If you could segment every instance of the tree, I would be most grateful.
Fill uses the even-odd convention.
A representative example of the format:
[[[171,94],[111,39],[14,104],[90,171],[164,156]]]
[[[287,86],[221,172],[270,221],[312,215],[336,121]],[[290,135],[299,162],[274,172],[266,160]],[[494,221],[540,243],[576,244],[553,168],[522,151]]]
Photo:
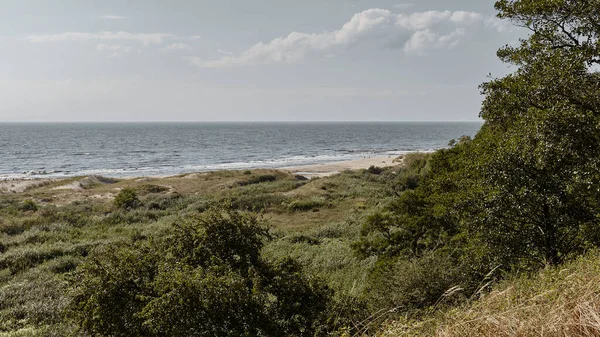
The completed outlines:
[[[379,262],[372,275],[378,283],[394,284],[397,275],[415,270],[428,270],[426,257],[446,256],[455,265],[466,266],[455,273],[444,273],[445,285],[455,283],[470,291],[490,271],[533,270],[547,264],[556,265],[592,247],[600,246],[600,75],[597,70],[600,63],[600,2],[596,0],[503,0],[496,3],[500,18],[511,20],[514,24],[530,29],[531,34],[516,47],[507,46],[499,50],[498,55],[503,61],[516,66],[516,71],[510,75],[484,83],[481,88],[484,99],[480,115],[486,122],[473,140],[466,139],[432,155],[425,168],[410,185],[402,180],[396,190],[399,196],[365,221],[361,240],[354,246],[361,254],[379,256]],[[443,289],[434,280],[416,279],[424,288],[412,294],[427,294],[430,301]]]
[[[471,177],[483,188],[477,199],[472,200],[475,224],[487,243],[505,263],[523,263],[557,264],[589,246],[598,244],[598,200],[600,189],[600,77],[592,66],[600,61],[600,48],[598,43],[600,2],[560,0],[545,1],[535,0],[503,1],[496,3],[499,16],[531,30],[532,34],[517,47],[504,47],[498,53],[501,59],[518,67],[517,72],[500,79],[496,79],[482,85],[482,92],[485,96],[481,116],[487,121],[473,142],[472,164],[467,167]]]

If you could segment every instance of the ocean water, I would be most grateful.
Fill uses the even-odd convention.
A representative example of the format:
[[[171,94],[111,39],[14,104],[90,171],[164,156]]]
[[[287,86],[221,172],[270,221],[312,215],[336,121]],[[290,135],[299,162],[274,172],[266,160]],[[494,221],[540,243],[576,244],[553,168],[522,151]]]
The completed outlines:
[[[417,151],[430,151],[445,147],[449,140],[465,135],[473,136],[481,127],[481,123],[422,123],[383,122],[379,123],[122,123],[73,123],[66,124],[58,123],[0,124],[0,179],[74,176],[96,174],[113,177],[172,175],[181,173],[230,169],[273,168],[356,159],[380,155],[397,155]]]

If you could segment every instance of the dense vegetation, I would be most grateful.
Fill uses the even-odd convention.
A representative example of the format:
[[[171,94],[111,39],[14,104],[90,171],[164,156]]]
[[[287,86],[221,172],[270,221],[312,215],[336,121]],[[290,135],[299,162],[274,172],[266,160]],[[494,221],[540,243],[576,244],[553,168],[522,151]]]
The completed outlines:
[[[91,178],[37,185],[21,193],[0,196],[0,332],[10,335],[219,336],[429,335],[533,335],[537,326],[551,335],[600,335],[597,322],[599,289],[593,286],[599,258],[594,251],[600,244],[600,80],[600,3],[596,0],[502,0],[495,3],[500,17],[531,30],[518,46],[505,46],[497,55],[515,68],[516,72],[481,85],[484,100],[480,114],[485,123],[476,137],[451,141],[449,147],[431,154],[406,155],[402,167],[345,172],[329,178],[309,180],[278,171],[219,172],[166,178],[119,181]],[[552,319],[554,325],[542,325],[543,319]],[[563,266],[579,271],[567,274]]]

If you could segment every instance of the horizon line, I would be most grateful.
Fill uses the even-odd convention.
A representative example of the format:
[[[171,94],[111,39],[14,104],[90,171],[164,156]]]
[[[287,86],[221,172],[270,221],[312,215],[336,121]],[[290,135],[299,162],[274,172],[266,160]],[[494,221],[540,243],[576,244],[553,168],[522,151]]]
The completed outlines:
[[[31,123],[46,124],[69,123],[75,124],[96,123],[124,124],[145,123],[151,124],[166,123],[246,123],[483,123],[484,121],[480,119],[476,120],[305,120],[294,120],[290,121],[282,120],[259,120],[245,121],[241,120],[233,121],[213,121],[185,120],[179,121],[175,120],[171,121],[0,121],[0,124],[12,124],[21,123],[26,124]]]

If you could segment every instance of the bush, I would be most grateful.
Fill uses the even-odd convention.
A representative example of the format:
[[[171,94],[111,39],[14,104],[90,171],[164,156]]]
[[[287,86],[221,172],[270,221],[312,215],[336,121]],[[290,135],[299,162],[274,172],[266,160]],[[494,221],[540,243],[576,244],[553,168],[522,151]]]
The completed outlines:
[[[156,193],[162,193],[170,190],[169,189],[169,188],[164,186],[160,186],[151,184],[144,184],[146,185],[139,186],[137,189],[141,195]]]
[[[251,177],[244,181],[242,181],[238,183],[240,186],[244,186],[263,183],[268,182],[273,182],[277,180],[277,177],[273,175],[258,175],[260,176],[255,176]]]
[[[367,169],[367,173],[368,172],[372,174],[379,175],[384,172],[383,168],[375,166],[371,166]]]
[[[313,211],[317,210],[322,207],[325,206],[325,202],[321,200],[317,199],[313,199],[309,200],[295,200],[288,204],[287,207],[290,211],[294,212],[299,211]]]
[[[402,258],[380,260],[368,279],[367,296],[369,304],[373,310],[391,310],[405,314],[416,314],[437,304],[449,304],[461,301],[472,294],[472,284],[477,284],[480,280],[477,274],[472,272],[469,266],[456,260],[448,252],[430,252],[421,257],[408,259]],[[469,291],[466,295],[463,291]]]
[[[67,292],[67,283],[54,275],[35,270],[17,277],[0,287],[0,331],[15,331],[30,325],[56,324],[61,322],[63,318],[62,312],[68,302],[68,298],[62,295]],[[26,334],[24,335],[30,336],[33,334]]]
[[[302,235],[296,235],[289,238],[290,242],[295,244],[296,243],[306,243],[310,245],[318,245],[322,242],[318,238],[310,237],[312,236]]]
[[[114,204],[117,208],[126,209],[131,209],[137,207],[140,203],[138,198],[137,193],[134,189],[128,188],[124,188],[117,194],[114,200]]]
[[[29,199],[28,199],[24,201],[23,202],[20,206],[20,209],[23,211],[30,211],[34,212],[38,210],[39,207],[38,206],[33,200]]]
[[[175,225],[171,236],[162,240],[152,240],[102,248],[89,260],[82,265],[73,282],[76,292],[69,313],[86,333],[119,336],[308,336],[325,335],[330,329],[325,322],[333,294],[323,283],[304,274],[299,264],[289,258],[276,262],[265,260],[261,253],[264,241],[270,237],[269,231],[256,215],[232,211],[212,210],[199,217],[187,220]]]

